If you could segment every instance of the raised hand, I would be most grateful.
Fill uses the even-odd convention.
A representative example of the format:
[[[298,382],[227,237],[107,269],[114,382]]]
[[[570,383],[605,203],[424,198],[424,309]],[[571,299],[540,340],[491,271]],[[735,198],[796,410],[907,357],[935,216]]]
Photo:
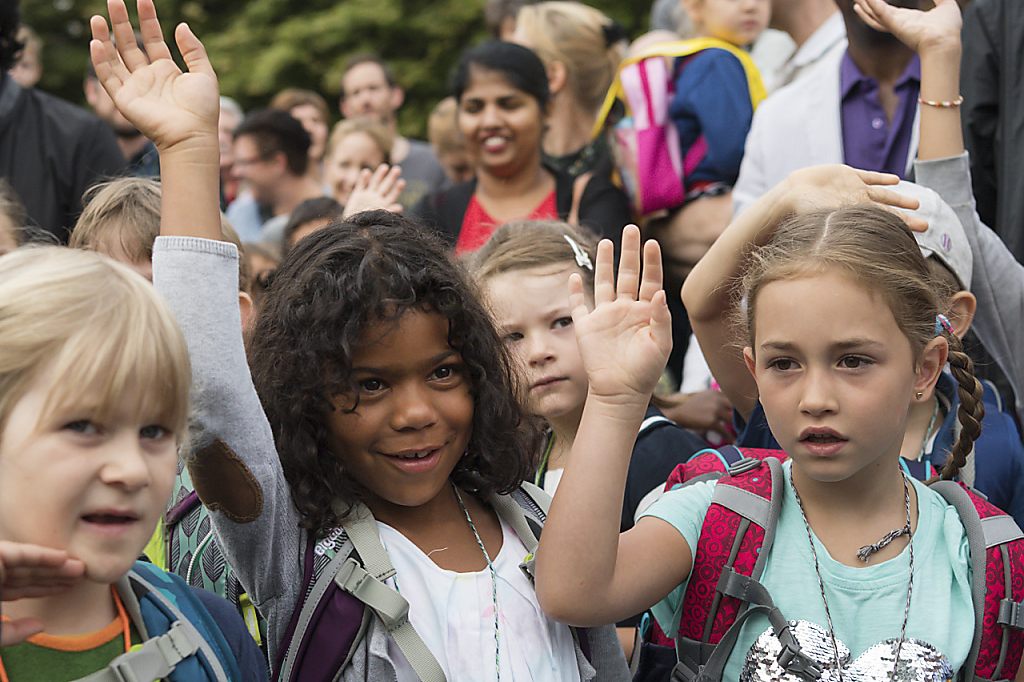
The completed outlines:
[[[186,24],[179,24],[175,30],[175,40],[189,71],[183,72],[173,60],[169,48],[163,39],[153,0],[138,0],[139,26],[146,52],[137,46],[124,0],[108,0],[107,6],[116,47],[111,39],[111,33],[103,16],[93,16],[90,21],[92,36],[90,54],[98,79],[119,110],[142,134],[151,139],[162,153],[181,146],[187,147],[196,142],[206,145],[211,136],[216,146],[219,99],[217,79],[204,47]]]
[[[796,213],[839,208],[860,203],[873,203],[890,210],[899,208],[913,210],[920,206],[916,199],[887,188],[899,184],[899,178],[891,174],[860,170],[841,165],[826,165],[802,169],[791,174],[780,188],[784,193],[787,212]],[[927,229],[927,222],[916,216],[900,211],[893,211],[906,222],[912,230],[923,231]]]
[[[595,267],[594,308],[588,308],[580,275],[572,274],[569,283],[570,308],[583,363],[588,375],[591,395],[613,401],[648,400],[666,364],[672,345],[670,316],[662,283],[661,253],[657,242],[650,240],[643,246],[643,268],[641,276],[641,237],[638,227],[628,226],[623,230],[622,247],[617,282],[614,271],[612,242],[603,239],[599,245]]]
[[[401,168],[397,166],[390,166],[382,164],[372,172],[366,169],[362,170],[344,206],[343,218],[347,218],[358,213],[369,210],[382,209],[395,213],[400,213],[403,209],[402,205],[398,203],[398,199],[405,187],[406,183],[401,177]]]
[[[40,546],[0,541],[0,595],[5,602],[26,598],[36,598],[57,594],[71,587],[83,578],[85,567],[81,561],[69,559],[66,552]],[[27,618],[5,621],[0,627],[0,646],[7,646],[18,643],[42,630],[42,623],[36,619]]]
[[[962,21],[961,12],[956,0],[936,0],[932,9],[924,11],[893,6],[884,0],[855,0],[854,10],[868,25],[876,30],[890,33],[917,53],[932,50],[959,50]]]

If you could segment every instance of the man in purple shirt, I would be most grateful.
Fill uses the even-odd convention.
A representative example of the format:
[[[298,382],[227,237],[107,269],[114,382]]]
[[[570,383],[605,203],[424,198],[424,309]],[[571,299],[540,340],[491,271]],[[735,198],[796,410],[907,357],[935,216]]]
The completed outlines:
[[[853,10],[853,0],[836,0],[847,32],[848,49],[829,52],[791,84],[773,93],[756,111],[747,140],[739,177],[733,191],[734,212],[739,212],[795,170],[819,164],[842,163],[869,170],[890,172],[906,178],[916,151],[916,121],[921,67],[915,53],[890,34],[877,32],[866,25]],[[890,4],[915,8],[926,0],[889,0]]]
[[[844,163],[858,168],[888,172],[906,178],[916,115],[920,81],[920,63],[916,54],[892,35],[876,31],[865,24],[854,12],[852,0],[838,0],[847,29],[848,47],[840,65],[841,114]],[[918,0],[890,0],[890,4],[903,7],[918,8]]]

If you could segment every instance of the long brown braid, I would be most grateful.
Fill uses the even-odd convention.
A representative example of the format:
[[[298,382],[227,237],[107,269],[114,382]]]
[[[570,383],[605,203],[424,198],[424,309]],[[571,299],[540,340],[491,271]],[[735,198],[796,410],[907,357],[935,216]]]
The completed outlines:
[[[983,392],[982,386],[975,376],[972,359],[964,352],[960,338],[946,329],[942,329],[942,335],[949,343],[949,355],[948,359],[951,371],[958,384],[959,405],[957,417],[962,427],[961,431],[951,450],[950,455],[941,472],[940,478],[944,480],[954,479],[966,463],[966,459],[973,449],[974,443],[981,434],[981,424],[984,417]]]

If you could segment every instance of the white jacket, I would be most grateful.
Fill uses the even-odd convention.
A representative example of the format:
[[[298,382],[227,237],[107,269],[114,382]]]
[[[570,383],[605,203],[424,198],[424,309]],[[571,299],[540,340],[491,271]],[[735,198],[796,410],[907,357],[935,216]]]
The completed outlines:
[[[795,82],[775,92],[758,107],[753,118],[738,179],[733,191],[734,214],[738,214],[792,172],[806,167],[825,164],[840,164],[844,162],[841,116],[840,65],[846,51],[844,43],[840,43]],[[919,133],[916,116],[908,152],[907,169],[909,174],[917,151]]]

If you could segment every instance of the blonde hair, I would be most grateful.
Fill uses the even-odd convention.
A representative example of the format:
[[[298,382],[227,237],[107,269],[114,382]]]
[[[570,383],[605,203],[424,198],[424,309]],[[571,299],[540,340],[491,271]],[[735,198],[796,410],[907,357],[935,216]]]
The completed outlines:
[[[109,418],[133,388],[143,392],[136,404],[139,416],[159,418],[182,442],[186,434],[190,380],[190,365],[185,341],[170,311],[151,285],[127,267],[98,254],[52,246],[26,247],[0,258],[0,429],[4,426],[15,404],[43,372],[53,372],[53,388],[39,420],[56,411],[74,406],[94,410],[95,419]]]
[[[159,182],[145,178],[125,177],[98,184],[89,189],[83,198],[85,206],[69,239],[70,248],[97,251],[113,257],[122,257],[133,264],[152,261],[154,243],[160,233],[161,189]],[[248,293],[250,286],[250,274],[243,255],[244,250],[239,237],[223,215],[221,215],[222,240],[234,243],[240,252],[239,267],[239,289]]]
[[[754,321],[758,293],[769,283],[824,272],[842,272],[876,293],[885,301],[916,356],[935,337],[937,315],[945,312],[948,300],[936,285],[935,277],[912,234],[900,218],[885,210],[872,206],[860,206],[830,211],[819,211],[795,216],[781,225],[768,243],[751,254],[740,285],[740,295],[748,302],[738,323],[744,328],[748,345],[754,349]],[[964,465],[980,432],[983,416],[982,389],[973,372],[973,364],[957,336],[943,329],[941,333],[949,345],[949,365],[959,387],[960,404],[957,416],[963,428],[940,475],[945,479],[953,478]]]
[[[479,285],[483,285],[488,279],[504,273],[548,265],[567,264],[575,266],[584,280],[584,290],[592,291],[594,278],[593,265],[596,261],[596,246],[599,239],[586,229],[560,221],[514,221],[503,225],[494,232],[485,245],[470,257],[468,267]],[[592,268],[581,266],[569,238],[589,259]]]
[[[457,120],[457,113],[458,105],[454,97],[445,98],[438,103],[431,112],[428,119],[428,139],[437,154],[457,152],[463,151],[466,147],[464,138],[458,127]]]
[[[327,143],[325,157],[328,158],[332,156],[338,144],[345,138],[353,134],[360,133],[368,135],[380,150],[386,162],[390,162],[391,154],[394,142],[394,136],[385,126],[372,120],[359,118],[361,119],[345,119],[336,124],[332,130]]]
[[[561,62],[566,67],[568,87],[582,107],[596,114],[599,109],[612,82],[619,64],[624,55],[624,44],[611,29],[615,23],[600,11],[579,2],[563,1],[552,1],[523,6],[517,17],[517,31],[525,32],[531,48],[548,67],[553,62]]]

